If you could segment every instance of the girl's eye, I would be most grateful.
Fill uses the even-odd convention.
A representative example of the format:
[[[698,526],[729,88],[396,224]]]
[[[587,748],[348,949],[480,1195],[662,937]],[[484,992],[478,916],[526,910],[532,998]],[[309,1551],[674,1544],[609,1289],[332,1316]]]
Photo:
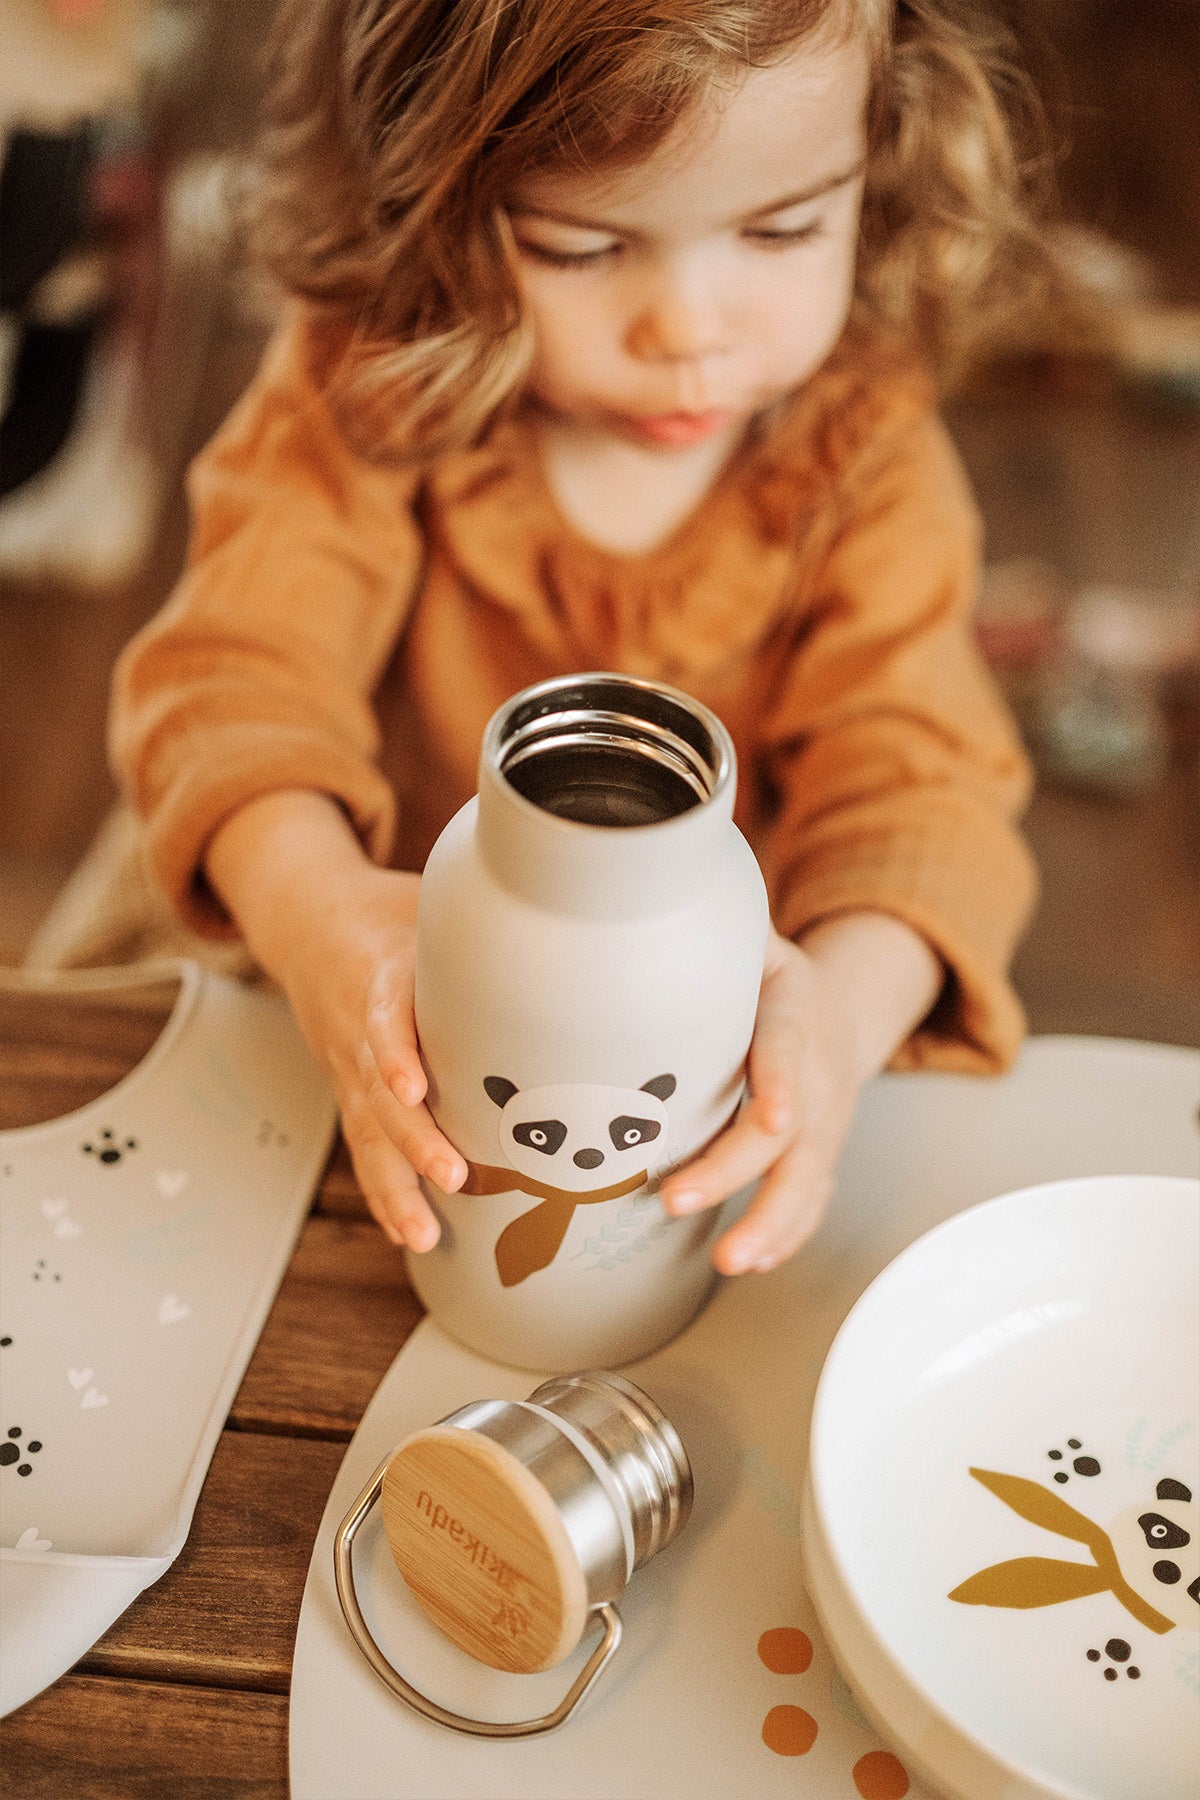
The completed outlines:
[[[819,222],[812,221],[804,225],[789,229],[758,229],[749,234],[754,241],[770,247],[783,247],[812,241],[822,235],[822,228]]]
[[[621,246],[615,244],[582,251],[567,251],[553,248],[546,245],[518,239],[518,247],[522,254],[551,267],[566,268],[578,268],[597,263],[616,254]]]

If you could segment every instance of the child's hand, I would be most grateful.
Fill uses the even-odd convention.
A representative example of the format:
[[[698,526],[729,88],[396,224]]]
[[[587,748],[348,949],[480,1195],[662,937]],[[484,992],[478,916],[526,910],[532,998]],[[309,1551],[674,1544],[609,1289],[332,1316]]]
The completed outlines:
[[[813,927],[799,947],[771,931],[749,1061],[749,1102],[709,1151],[665,1180],[660,1193],[668,1213],[687,1214],[715,1205],[761,1175],[761,1184],[745,1216],[716,1242],[712,1260],[723,1274],[769,1270],[790,1257],[816,1230],[832,1196],[836,1165],[861,1088],[929,1009],[941,983],[940,963],[922,938],[901,922],[883,914],[848,914]]]
[[[305,1039],[333,1082],[353,1168],[372,1214],[392,1241],[425,1251],[438,1242],[439,1226],[419,1187],[418,1174],[453,1192],[467,1179],[466,1162],[440,1132],[424,1104],[427,1082],[418,1051],[413,1006],[418,876],[381,870],[368,861],[339,809],[321,795],[288,793],[268,795],[236,813],[214,841],[206,862],[214,884],[238,919],[256,958],[285,991]]]
[[[292,946],[281,976],[302,1032],[332,1078],[353,1168],[371,1213],[392,1241],[422,1252],[438,1242],[439,1224],[420,1190],[418,1175],[425,1175],[444,1191],[455,1191],[467,1177],[466,1163],[437,1127],[424,1101],[428,1084],[418,1051],[413,1006],[418,876],[385,871],[366,865],[340,895],[335,914],[315,938],[311,932]]]

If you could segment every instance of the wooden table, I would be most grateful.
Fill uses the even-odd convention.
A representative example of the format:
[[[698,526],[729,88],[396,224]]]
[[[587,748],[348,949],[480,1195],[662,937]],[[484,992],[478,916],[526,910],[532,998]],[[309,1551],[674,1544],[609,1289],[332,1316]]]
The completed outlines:
[[[373,1392],[423,1312],[405,1278],[402,1258],[371,1221],[340,1142],[327,1169],[219,1442],[184,1549],[164,1578],[147,1590],[69,1674],[0,1723],[0,1796],[21,1800],[229,1800],[233,1796],[283,1800],[287,1793],[287,1708],[292,1652],[306,1571],[325,1502],[346,1446]],[[174,991],[142,989],[135,994],[70,999],[0,993],[0,1129],[57,1117],[103,1094],[138,1062],[163,1028]]]

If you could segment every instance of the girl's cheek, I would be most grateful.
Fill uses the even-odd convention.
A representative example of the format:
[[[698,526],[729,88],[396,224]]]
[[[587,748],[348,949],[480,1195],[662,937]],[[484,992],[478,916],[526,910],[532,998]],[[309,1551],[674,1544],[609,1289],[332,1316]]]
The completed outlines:
[[[577,342],[589,330],[591,309],[585,296],[561,291],[566,285],[560,278],[560,288],[557,292],[554,285],[541,282],[525,284],[522,292],[524,316],[533,329],[534,339],[540,353],[549,357],[561,355],[565,347]]]
[[[839,339],[849,307],[827,289],[810,286],[798,293],[794,291],[783,297],[774,311],[769,331],[771,353],[768,359],[768,371],[778,389],[784,390],[808,379],[824,361]]]
[[[815,258],[809,272],[809,279],[793,300],[797,305],[809,351],[823,357],[835,344],[846,322],[853,297],[854,261],[852,246],[843,242],[832,246],[819,258]]]

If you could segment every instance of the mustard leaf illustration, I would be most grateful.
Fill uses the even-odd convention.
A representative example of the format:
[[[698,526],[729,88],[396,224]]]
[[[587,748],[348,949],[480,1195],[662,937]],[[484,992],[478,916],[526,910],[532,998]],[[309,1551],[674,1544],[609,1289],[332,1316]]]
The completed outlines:
[[[970,1468],[969,1473],[1021,1517],[1052,1532],[1085,1544],[1101,1560],[1110,1549],[1107,1534],[1096,1524],[1051,1491],[1026,1478],[978,1468]]]
[[[1024,1557],[987,1567],[953,1589],[947,1597],[963,1604],[1025,1609],[1045,1606],[1108,1590],[1109,1584],[1103,1572],[1093,1565],[1036,1557]]]

